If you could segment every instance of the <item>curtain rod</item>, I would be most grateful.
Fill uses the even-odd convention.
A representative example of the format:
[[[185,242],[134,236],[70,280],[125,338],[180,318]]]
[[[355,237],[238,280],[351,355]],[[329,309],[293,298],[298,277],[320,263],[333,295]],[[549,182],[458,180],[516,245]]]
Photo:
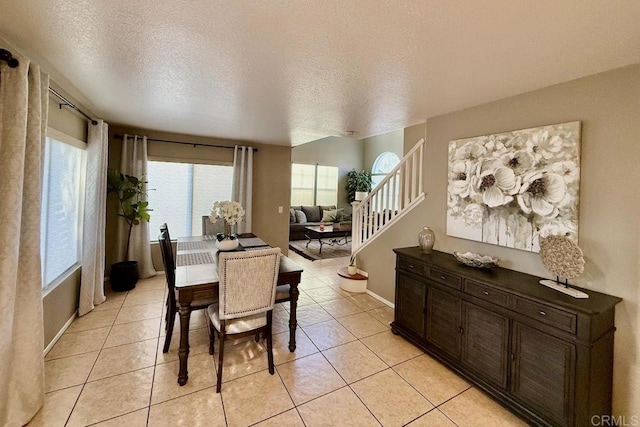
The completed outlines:
[[[49,92],[61,100],[63,103],[58,105],[61,110],[63,106],[67,106],[73,109],[78,112],[82,115],[92,123],[92,125],[97,125],[98,122],[92,118],[56,91],[49,86]],[[19,62],[16,58],[15,59],[10,51],[0,48],[0,60],[6,61],[10,68],[16,68],[19,66]]]
[[[61,110],[64,105],[76,111],[82,115],[94,125],[99,123],[94,119],[81,110],[75,105],[68,100],[51,87],[49,87],[49,92],[61,100],[63,103],[58,105]]]
[[[17,68],[19,65],[19,61],[15,58],[13,58],[13,56],[11,52],[7,50],[0,48],[0,60],[5,61],[6,61],[9,67],[12,68]]]
[[[233,146],[215,145],[207,144],[190,142],[182,141],[171,140],[151,138],[147,137],[147,140],[150,141],[162,142],[180,144],[185,145],[189,145],[195,147],[199,146],[206,147],[232,149],[236,148]],[[115,133],[114,136],[116,138],[122,139],[124,135]],[[253,148],[254,153],[258,151],[257,148]]]

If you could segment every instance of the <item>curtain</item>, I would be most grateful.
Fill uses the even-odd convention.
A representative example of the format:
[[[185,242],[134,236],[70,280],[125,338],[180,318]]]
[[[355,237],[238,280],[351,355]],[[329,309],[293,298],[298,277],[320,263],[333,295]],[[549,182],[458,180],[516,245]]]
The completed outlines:
[[[26,58],[17,55],[20,65],[16,68],[9,68],[4,61],[0,62],[0,169],[4,178],[0,181],[0,316],[0,426],[22,426],[32,418],[43,404],[44,396],[44,384],[42,290],[40,242],[40,222],[42,195],[42,179],[44,147],[47,123],[49,78]]]
[[[128,226],[125,220],[119,217],[117,226],[116,247],[116,260],[122,261],[126,259],[139,261],[139,273],[141,278],[145,278],[150,277],[156,274],[152,261],[149,236],[149,226],[148,222],[143,221],[138,225],[134,225],[131,235],[129,253],[125,255],[127,240]],[[120,171],[125,174],[135,176],[140,179],[146,180],[147,176],[147,137],[132,136],[125,134],[123,137]],[[145,194],[144,201],[148,200]],[[153,205],[148,208],[153,209]]]
[[[108,125],[100,119],[97,125],[88,124],[88,136],[86,168],[83,232],[83,244],[79,313],[80,317],[88,313],[105,300],[104,287],[105,253],[106,196],[107,187],[108,131]]]
[[[253,148],[235,145],[234,151],[232,193],[232,200],[239,202],[244,208],[246,213],[245,220],[237,225],[236,233],[250,233],[252,230],[252,186],[253,164]]]

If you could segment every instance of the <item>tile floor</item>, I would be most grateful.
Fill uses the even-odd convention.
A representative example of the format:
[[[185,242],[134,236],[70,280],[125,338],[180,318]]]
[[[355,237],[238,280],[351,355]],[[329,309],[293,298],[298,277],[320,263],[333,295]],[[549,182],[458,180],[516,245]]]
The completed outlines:
[[[268,375],[265,345],[249,339],[226,343],[222,393],[215,394],[217,353],[213,358],[208,353],[208,340],[205,319],[201,312],[193,313],[190,333],[189,382],[183,388],[177,385],[179,335],[177,329],[172,336],[170,352],[163,354],[165,284],[163,275],[140,281],[134,290],[127,293],[109,293],[106,301],[89,314],[75,321],[45,358],[46,386],[45,405],[29,426],[78,426],[89,425],[112,426],[268,426],[403,426],[509,426],[526,424],[416,347],[390,332],[388,324],[393,318],[393,310],[366,294],[349,294],[338,289],[335,271],[348,263],[345,258],[312,262],[291,253],[291,258],[304,267],[298,311],[297,349],[295,353],[288,352],[288,304],[278,305],[274,312],[274,344],[276,375]]]

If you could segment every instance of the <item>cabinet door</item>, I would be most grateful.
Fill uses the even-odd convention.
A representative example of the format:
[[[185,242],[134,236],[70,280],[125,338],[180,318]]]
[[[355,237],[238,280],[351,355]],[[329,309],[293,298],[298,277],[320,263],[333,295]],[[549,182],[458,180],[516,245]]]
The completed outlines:
[[[460,354],[461,332],[461,299],[447,292],[431,286],[428,287],[427,307],[427,341],[431,344],[451,355],[458,358]]]
[[[424,319],[426,288],[424,283],[407,276],[400,274],[397,279],[396,290],[397,294],[395,312],[395,322],[418,335],[419,337],[424,338],[425,334],[424,327],[425,323]]]
[[[468,302],[463,301],[463,326],[461,361],[477,373],[493,383],[505,389],[507,385],[508,359],[509,351],[508,343],[509,335],[509,318],[495,313]]]
[[[512,348],[513,356],[511,390],[513,396],[535,409],[539,413],[554,423],[560,425],[572,425],[573,391],[575,360],[575,346],[570,343],[560,340],[545,333],[515,322],[513,326]]]

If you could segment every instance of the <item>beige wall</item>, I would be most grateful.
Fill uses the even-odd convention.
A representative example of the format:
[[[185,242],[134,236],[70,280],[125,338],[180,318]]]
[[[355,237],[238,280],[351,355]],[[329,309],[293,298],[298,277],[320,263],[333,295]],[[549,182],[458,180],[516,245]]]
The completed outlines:
[[[362,139],[363,145],[363,169],[367,171],[371,172],[373,164],[377,157],[384,152],[392,152],[398,155],[399,159],[403,157],[404,131],[402,128],[391,132]]]
[[[114,125],[110,127],[109,152],[109,168],[118,168],[120,163],[121,139],[113,137],[116,133],[121,134],[125,133],[143,135],[151,138],[175,140],[228,146],[232,147],[237,144],[252,146],[259,149],[254,155],[253,196],[253,232],[272,246],[280,247],[285,255],[288,251],[290,180],[291,147],[260,144],[249,142],[200,137],[126,127]],[[150,141],[148,145],[148,156],[174,161],[213,163],[219,162],[231,164],[233,160],[233,150],[225,148],[196,147],[184,145]],[[113,257],[116,211],[116,202],[111,197],[107,204],[106,264],[107,270],[114,261]],[[161,257],[156,243],[151,249],[156,269],[162,270]],[[157,230],[150,230],[150,236],[157,235]],[[278,206],[283,206],[283,213],[278,213]]]
[[[449,140],[576,120],[582,120],[582,136],[579,239],[587,261],[584,274],[574,282],[578,285],[621,297],[625,300],[616,307],[616,323],[613,408],[616,414],[640,415],[640,317],[638,311],[640,300],[640,166],[640,65],[635,65],[535,91],[518,96],[430,119],[427,123],[427,143],[424,160],[424,185],[427,196],[424,202],[364,251],[360,260],[362,267],[370,273],[369,289],[389,300],[394,299],[394,258],[391,248],[416,245],[418,232],[423,225],[430,225],[437,235],[435,249],[447,252],[468,250],[500,257],[503,267],[549,277],[536,254],[446,236],[447,145]]]
[[[78,308],[80,281],[80,268],[43,298],[44,345],[47,346],[74,314]],[[87,121],[66,108],[59,109],[59,99],[50,95],[48,126],[75,138],[86,142],[87,128]]]
[[[346,176],[350,170],[354,169],[358,170],[362,169],[362,140],[354,140],[349,138],[339,137],[328,137],[316,141],[297,146],[292,149],[291,160],[292,163],[308,164],[317,164],[325,166],[337,166],[339,170],[338,195],[338,201],[337,206],[345,209],[345,212],[351,212],[351,207],[347,201],[346,182]]]
[[[421,123],[404,129],[404,145],[403,154],[408,152],[420,139],[426,139],[426,123]]]

